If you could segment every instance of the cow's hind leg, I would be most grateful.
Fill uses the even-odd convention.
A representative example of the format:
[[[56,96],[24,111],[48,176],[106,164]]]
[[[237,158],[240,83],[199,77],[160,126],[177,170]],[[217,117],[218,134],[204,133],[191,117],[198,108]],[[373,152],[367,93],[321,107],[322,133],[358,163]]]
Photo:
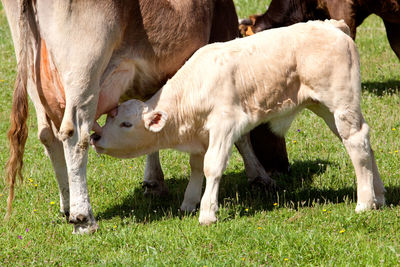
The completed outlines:
[[[39,138],[46,150],[46,153],[49,157],[52,163],[59,189],[60,195],[60,212],[68,218],[70,210],[69,204],[70,200],[69,191],[68,174],[64,155],[64,151],[62,143],[55,137],[53,132],[50,126],[40,127],[38,132]]]
[[[204,175],[203,172],[203,168],[204,154],[191,154],[190,156],[191,176],[187,187],[185,193],[183,202],[180,208],[182,212],[183,211],[192,212],[196,210],[196,205],[200,202]]]
[[[144,195],[147,196],[151,195],[156,196],[163,196],[168,194],[168,189],[164,181],[164,175],[161,166],[159,157],[159,153],[158,151],[148,155],[146,159],[146,163],[144,175],[143,187],[145,190]]]
[[[332,131],[341,139],[353,163],[355,169],[357,180],[357,203],[356,212],[360,212],[366,210],[378,208],[384,205],[385,200],[384,196],[385,190],[378,171],[373,152],[370,145],[369,136],[369,128],[362,116],[360,111],[342,110],[336,110],[333,115],[327,108],[319,107],[309,108],[323,118]]]
[[[54,170],[59,189],[60,195],[60,212],[68,218],[69,217],[70,205],[68,175],[62,142],[59,141],[56,137],[54,126],[50,123],[42,106],[35,85],[31,83],[29,87],[29,94],[32,101],[35,107],[38,125],[38,137],[42,144],[44,145],[46,153],[50,159]]]
[[[243,158],[245,169],[247,177],[249,183],[255,185],[260,185],[271,191],[275,189],[276,183],[268,174],[265,170],[261,163],[260,163],[253,150],[250,139],[250,134],[246,134],[239,139],[235,144],[238,150]]]

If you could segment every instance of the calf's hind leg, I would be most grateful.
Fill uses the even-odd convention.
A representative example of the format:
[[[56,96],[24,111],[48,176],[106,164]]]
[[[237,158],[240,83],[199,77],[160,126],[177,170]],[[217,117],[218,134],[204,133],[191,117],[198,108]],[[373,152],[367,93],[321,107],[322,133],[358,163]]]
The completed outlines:
[[[357,182],[357,203],[356,212],[360,212],[381,207],[384,203],[384,194],[385,190],[379,174],[369,139],[369,128],[362,116],[360,111],[355,111],[347,110],[343,111],[339,110],[335,111],[334,114],[321,109],[316,113],[322,117],[331,129],[342,141],[351,159],[356,172]],[[316,110],[312,109],[315,112]]]

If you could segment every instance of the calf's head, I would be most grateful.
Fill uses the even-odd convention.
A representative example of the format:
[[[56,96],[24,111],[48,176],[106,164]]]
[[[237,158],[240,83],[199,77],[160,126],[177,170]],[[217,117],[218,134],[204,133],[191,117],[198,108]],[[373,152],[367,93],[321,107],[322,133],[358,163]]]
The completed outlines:
[[[144,103],[138,100],[130,100],[123,103],[116,109],[109,113],[105,124],[99,132],[94,133],[91,137],[91,143],[97,152],[120,158],[128,158],[135,157],[155,151],[157,144],[157,138],[156,134],[162,130],[166,123],[168,116],[166,112],[162,111],[156,111],[151,109]]]

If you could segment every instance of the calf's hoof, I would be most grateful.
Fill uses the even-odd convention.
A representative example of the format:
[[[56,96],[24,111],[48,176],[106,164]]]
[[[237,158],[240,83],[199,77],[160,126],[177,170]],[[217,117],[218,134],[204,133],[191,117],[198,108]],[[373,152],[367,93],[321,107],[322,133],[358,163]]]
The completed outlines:
[[[205,215],[200,212],[199,221],[200,224],[202,225],[206,225],[208,226],[216,222],[217,220],[216,216],[214,215],[216,214],[207,214]]]
[[[359,213],[375,209],[377,209],[377,207],[375,203],[374,202],[370,202],[369,204],[369,202],[365,203],[358,202],[355,210],[356,213]]]
[[[150,181],[143,181],[142,188],[144,188],[144,196],[151,196],[160,197],[167,196],[169,192],[168,193],[168,189],[166,186],[164,182]]]

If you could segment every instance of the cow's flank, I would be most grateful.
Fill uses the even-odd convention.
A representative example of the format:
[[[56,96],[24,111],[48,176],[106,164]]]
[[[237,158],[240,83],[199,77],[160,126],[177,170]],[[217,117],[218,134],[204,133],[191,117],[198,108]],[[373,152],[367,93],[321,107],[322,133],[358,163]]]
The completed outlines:
[[[105,0],[100,1],[24,0],[18,2],[13,0],[2,0],[10,26],[18,63],[18,71],[14,92],[10,128],[8,135],[10,146],[10,155],[6,169],[6,179],[10,186],[7,211],[10,216],[16,178],[22,176],[23,153],[27,135],[28,93],[35,107],[38,124],[38,135],[52,163],[60,192],[60,211],[65,214],[74,225],[74,233],[94,232],[98,228],[92,211],[87,187],[86,176],[90,132],[98,117],[113,110],[121,99],[139,98],[145,100],[154,94],[168,78],[172,76],[196,50],[210,42],[231,40],[238,36],[238,21],[232,0],[209,0],[153,1],[149,0],[129,1]],[[156,152],[148,157],[143,184],[155,185],[152,192],[161,193],[166,191],[158,155]],[[270,183],[270,178],[254,156],[247,138],[240,144],[249,180],[253,182],[258,176]]]

